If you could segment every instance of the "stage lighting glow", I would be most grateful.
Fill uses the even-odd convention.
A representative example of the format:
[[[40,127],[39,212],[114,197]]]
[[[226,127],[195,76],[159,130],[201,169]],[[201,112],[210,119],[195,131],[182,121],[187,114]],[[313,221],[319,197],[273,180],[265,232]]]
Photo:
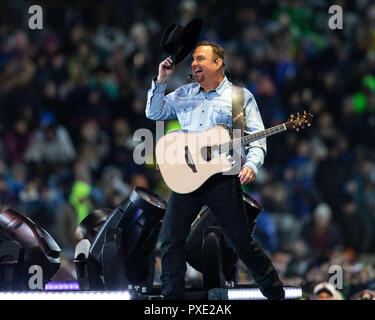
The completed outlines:
[[[62,290],[68,291],[71,290],[80,290],[80,288],[78,282],[50,282],[45,285],[45,290],[55,291]]]
[[[130,300],[130,295],[128,291],[98,292],[100,291],[74,292],[65,291],[55,292],[46,291],[24,292],[12,292],[0,292],[0,300]]]
[[[286,288],[285,291],[286,299],[298,299],[302,298],[302,289],[300,288]]]
[[[263,300],[267,299],[261,292],[259,289],[253,289],[249,288],[251,289],[228,289],[228,300]],[[297,299],[302,298],[302,289],[300,288],[284,288],[285,290],[285,299]]]
[[[228,292],[228,300],[261,300],[266,299],[260,291],[259,289],[229,289]]]

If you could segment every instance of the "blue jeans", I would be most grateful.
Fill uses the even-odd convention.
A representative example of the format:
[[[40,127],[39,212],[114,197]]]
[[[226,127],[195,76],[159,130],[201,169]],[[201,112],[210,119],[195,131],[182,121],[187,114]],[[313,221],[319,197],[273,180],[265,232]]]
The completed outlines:
[[[284,293],[283,286],[270,260],[258,243],[252,238],[249,231],[248,222],[242,197],[242,192],[239,180],[236,176],[230,176],[216,175],[208,180],[201,188],[189,194],[179,194],[173,192],[168,202],[161,233],[162,295],[167,299],[184,299],[186,263],[186,257],[185,242],[189,234],[191,225],[203,206],[207,205],[215,216],[229,246],[231,246],[250,271],[255,281],[259,286],[262,293],[269,299],[284,299]]]

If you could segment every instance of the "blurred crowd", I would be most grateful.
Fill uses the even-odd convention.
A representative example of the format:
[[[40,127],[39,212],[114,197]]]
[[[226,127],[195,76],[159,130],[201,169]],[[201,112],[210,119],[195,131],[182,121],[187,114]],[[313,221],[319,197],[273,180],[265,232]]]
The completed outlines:
[[[1,2],[0,11],[0,208],[11,207],[28,216],[52,234],[70,260],[75,246],[73,234],[76,227],[89,212],[97,208],[113,208],[137,186],[153,190],[167,200],[170,192],[153,165],[136,165],[133,160],[133,151],[138,142],[132,141],[136,129],[146,128],[155,133],[155,123],[145,117],[146,94],[160,62],[166,57],[160,48],[160,39],[165,28],[172,23],[184,25],[197,16],[205,19],[200,39],[220,43],[226,51],[226,75],[233,82],[249,89],[255,96],[266,128],[284,122],[290,115],[307,111],[314,115],[313,125],[300,132],[286,132],[267,139],[268,153],[254,183],[243,188],[266,208],[258,217],[254,236],[270,255],[285,283],[303,286],[311,296],[320,291],[314,286],[330,279],[329,265],[341,265],[344,270],[344,287],[341,294],[346,299],[361,291],[375,289],[375,273],[373,255],[375,251],[375,154],[374,143],[375,117],[375,5],[369,0],[354,1],[286,0],[232,1],[230,6],[222,0],[140,1],[132,3],[118,0],[83,2],[67,5],[60,1],[43,2],[43,30],[32,30],[28,28],[30,2],[25,0]],[[188,57],[177,68],[167,87],[168,92],[185,83],[190,70]],[[335,3],[343,8],[343,30],[330,30],[328,7]],[[248,271],[240,267],[240,281],[252,281]],[[177,125],[171,120],[166,127]]]

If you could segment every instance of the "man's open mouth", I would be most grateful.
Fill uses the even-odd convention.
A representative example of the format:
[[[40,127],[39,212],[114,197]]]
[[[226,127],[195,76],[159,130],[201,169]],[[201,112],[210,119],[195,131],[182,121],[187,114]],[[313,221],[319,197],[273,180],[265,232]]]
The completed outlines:
[[[195,70],[194,73],[196,75],[201,75],[203,70],[199,69],[200,70]]]

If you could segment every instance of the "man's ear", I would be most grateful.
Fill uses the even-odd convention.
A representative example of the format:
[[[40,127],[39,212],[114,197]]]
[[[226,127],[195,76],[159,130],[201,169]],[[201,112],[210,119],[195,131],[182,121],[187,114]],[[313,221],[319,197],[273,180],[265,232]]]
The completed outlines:
[[[217,70],[221,69],[223,66],[223,60],[219,58],[216,58],[215,62],[217,66]]]

